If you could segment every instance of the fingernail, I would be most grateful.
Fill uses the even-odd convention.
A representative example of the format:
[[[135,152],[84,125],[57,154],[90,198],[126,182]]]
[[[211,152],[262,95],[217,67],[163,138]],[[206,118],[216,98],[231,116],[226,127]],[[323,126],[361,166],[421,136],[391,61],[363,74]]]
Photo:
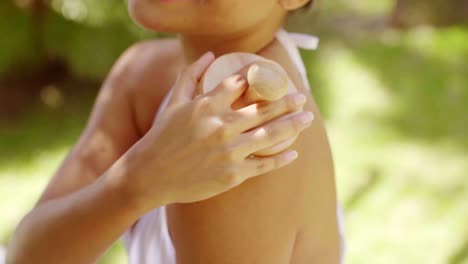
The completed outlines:
[[[304,125],[308,125],[313,121],[314,117],[313,113],[311,112],[305,112],[301,114],[300,114],[298,118],[300,122]]]
[[[303,105],[306,101],[306,97],[302,94],[298,94],[294,96],[294,103],[298,106]]]
[[[248,86],[248,82],[244,79],[240,79],[238,83],[239,87],[247,87]]]
[[[284,157],[286,161],[290,161],[294,160],[298,158],[298,152],[296,151],[287,151],[284,155]]]
[[[234,76],[236,83],[243,85],[248,82],[240,75],[236,75]]]
[[[200,62],[204,62],[203,63],[208,61],[212,61],[210,60],[214,59],[214,54],[210,51],[208,52],[207,52],[203,55],[202,55],[198,61]]]

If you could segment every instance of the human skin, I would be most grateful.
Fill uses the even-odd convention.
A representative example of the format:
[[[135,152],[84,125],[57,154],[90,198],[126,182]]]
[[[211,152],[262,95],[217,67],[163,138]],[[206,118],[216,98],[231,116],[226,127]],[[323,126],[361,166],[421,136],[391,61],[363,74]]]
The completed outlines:
[[[167,55],[167,48],[163,42],[138,44],[128,50],[119,60],[101,89],[88,125],[80,139],[50,182],[36,206],[26,215],[17,228],[7,249],[7,263],[92,263],[117,239],[146,212],[169,203],[192,202],[209,198],[240,184],[248,178],[288,164],[295,158],[294,152],[286,152],[273,157],[261,158],[249,158],[250,153],[298,134],[300,130],[310,125],[310,114],[303,112],[299,113],[285,122],[269,121],[284,114],[294,112],[302,105],[301,98],[290,96],[271,104],[253,105],[238,111],[230,109],[229,102],[240,97],[247,87],[245,80],[237,76],[230,77],[211,93],[192,101],[192,96],[198,81],[205,69],[214,59],[213,54],[208,54],[184,71],[175,85],[169,84],[163,54]],[[160,101],[160,93],[165,93],[172,85],[173,91],[168,107],[161,115],[161,119],[152,122]],[[147,100],[146,117],[151,117],[143,129],[139,120],[142,116],[135,107],[142,99]],[[258,136],[254,131],[246,132],[262,124],[259,129],[271,132]]]
[[[324,124],[314,100],[302,82],[301,77],[285,50],[275,39],[275,34],[282,24],[288,13],[306,4],[308,0],[245,0],[165,1],[129,0],[129,9],[135,21],[152,30],[179,33],[178,40],[165,40],[171,54],[180,54],[168,59],[168,64],[176,68],[192,60],[207,50],[212,50],[218,56],[233,52],[245,52],[256,53],[283,66],[298,90],[308,98],[305,109],[314,113],[316,118],[310,129],[302,133],[292,148],[299,151],[299,159],[295,163],[285,168],[267,173],[268,177],[263,177],[250,180],[227,192],[208,200],[187,204],[175,204],[168,206],[168,216],[169,230],[176,249],[178,264],[204,263],[263,263],[267,264],[286,263],[300,264],[319,263],[339,263],[341,254],[336,209],[337,205],[334,176],[333,162]],[[142,119],[142,127],[146,123]],[[140,110],[144,113],[143,105]]]

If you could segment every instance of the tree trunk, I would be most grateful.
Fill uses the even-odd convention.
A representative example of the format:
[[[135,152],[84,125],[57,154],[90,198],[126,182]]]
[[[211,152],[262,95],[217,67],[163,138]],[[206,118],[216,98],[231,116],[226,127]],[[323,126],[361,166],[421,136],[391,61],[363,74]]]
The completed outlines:
[[[47,3],[43,0],[33,0],[31,5],[32,17],[32,38],[34,47],[37,52],[38,56],[46,56],[45,52],[44,39],[44,24],[45,16],[47,15],[48,7]]]
[[[410,27],[424,24],[443,27],[458,24],[468,24],[468,0],[396,0],[395,6],[391,16],[392,25],[396,27]]]

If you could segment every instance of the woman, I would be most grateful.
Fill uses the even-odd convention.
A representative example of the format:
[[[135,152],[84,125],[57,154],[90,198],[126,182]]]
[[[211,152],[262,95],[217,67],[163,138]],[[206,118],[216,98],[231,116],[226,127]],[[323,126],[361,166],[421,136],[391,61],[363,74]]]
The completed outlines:
[[[39,205],[23,222],[16,236],[17,251],[31,252],[41,256],[41,251],[48,251],[48,258],[59,262],[68,256],[66,263],[82,263],[93,260],[108,245],[126,230],[124,237],[131,263],[183,264],[200,263],[263,263],[267,264],[338,263],[342,257],[332,159],[324,126],[309,90],[303,65],[292,37],[280,29],[287,14],[306,5],[309,0],[129,0],[130,13],[137,22],[152,30],[180,33],[179,39],[160,40],[141,43],[130,49],[118,62],[109,81],[105,84],[89,127],[71,155],[47,189]],[[201,162],[207,170],[198,172],[195,179],[217,178],[228,173],[239,184],[241,165],[253,160],[248,155],[273,144],[252,140],[245,142],[255,134],[254,125],[225,125],[221,122],[209,122],[220,118],[199,118],[192,122],[173,113],[177,109],[183,112],[220,114],[205,99],[181,108],[175,107],[169,91],[181,69],[208,50],[213,50],[216,56],[237,51],[256,53],[281,64],[298,90],[307,100],[305,110],[315,113],[315,120],[307,131],[303,133],[292,147],[299,155],[297,161],[286,167],[264,173],[266,177],[257,177],[219,195],[186,195],[216,184],[205,184],[201,187],[191,180],[182,181],[187,185],[175,185],[172,181],[195,171]],[[189,159],[191,151],[171,152],[189,145],[189,150],[213,145],[204,140],[207,134],[194,132],[187,138],[177,137],[176,131],[198,130],[194,127],[219,139],[232,140],[220,149],[232,149],[235,145],[245,150],[228,153],[211,148],[202,155]],[[237,76],[224,83],[234,91],[222,101],[216,91],[211,94],[211,98],[218,98],[216,105],[223,105],[222,113],[230,112],[230,105],[247,85]],[[110,212],[100,214],[96,208],[104,208],[104,204],[122,204],[118,202],[98,203],[114,197],[115,201],[123,201],[119,193],[140,197],[136,211],[115,206]],[[127,186],[107,179],[131,179],[125,182],[137,187],[114,191],[112,195],[100,197],[92,186],[110,182],[112,186]],[[275,143],[297,135],[297,130],[285,127],[285,123],[270,123],[274,127],[282,127],[277,131],[267,128],[276,139]],[[302,128],[311,124],[312,115],[305,113],[296,114],[298,122],[290,127]],[[55,255],[40,243],[40,238],[46,238],[61,250]],[[291,112],[303,103],[299,96],[295,104],[289,96],[279,104],[296,105],[282,112]],[[243,127],[235,133],[243,143],[233,143],[233,133],[226,133],[226,127]],[[34,230],[35,238],[25,238],[28,231],[41,226],[45,231]],[[74,240],[70,241],[70,228],[79,224],[83,227],[72,232]],[[94,208],[98,217],[88,217],[89,208]],[[112,224],[96,223],[97,219],[111,220]],[[179,94],[177,87],[179,82],[172,91],[173,96]],[[151,199],[156,190],[164,194]],[[163,101],[170,101],[167,108],[161,107]],[[247,110],[235,116],[249,116]],[[287,151],[286,156],[295,157],[294,152]],[[163,177],[155,177],[156,172],[162,172]],[[83,180],[86,173],[94,176]],[[156,111],[161,112],[154,123]],[[167,148],[162,142],[172,142]],[[206,130],[207,123],[214,128]],[[112,177],[106,175],[128,175]],[[127,153],[118,159],[129,148]]]
[[[226,103],[240,97],[246,88],[246,82],[237,76],[231,77],[211,93],[192,101],[193,92],[201,75],[215,57],[210,52],[186,69],[174,86],[172,95],[168,106],[157,121],[150,124],[145,134],[140,134],[132,112],[133,96],[156,88],[160,85],[167,85],[158,74],[162,70],[160,56],[162,49],[152,50],[153,54],[135,52],[147,44],[139,44],[125,53],[116,65],[101,90],[88,125],[80,139],[49,184],[36,206],[20,223],[8,248],[7,263],[92,263],[140,217],[148,211],[169,203],[190,202],[206,199],[238,185],[248,178],[279,168],[293,161],[298,156],[292,151],[265,158],[249,158],[250,150],[255,151],[295,136],[311,122],[304,124],[303,120],[309,114],[302,112],[281,121],[270,121],[300,108],[302,99],[296,95],[286,97],[273,103],[254,105],[233,112]],[[275,131],[274,135],[253,138],[247,131],[255,127]],[[241,152],[246,152],[240,162],[216,157],[209,159],[199,159],[218,153],[223,157]],[[215,112],[205,111],[212,104],[227,106]],[[232,136],[228,138],[220,137],[220,132],[229,132]],[[156,99],[148,107],[154,110],[159,103]],[[221,122],[211,123],[207,120],[217,120]],[[233,167],[238,173],[232,173]]]
[[[289,34],[282,29],[282,25],[289,14],[311,4],[309,0],[167,0],[163,1],[129,0],[130,14],[139,24],[151,30],[178,33],[178,39],[150,42],[147,46],[164,46],[167,71],[163,74],[172,82],[175,71],[209,49],[218,56],[233,52],[245,52],[254,53],[276,62],[283,66],[298,91],[308,98],[305,110],[314,112],[316,118],[310,129],[303,133],[292,147],[299,152],[299,159],[289,166],[267,173],[269,177],[258,177],[216,197],[196,203],[173,204],[153,210],[141,218],[123,237],[132,263],[202,264],[235,263],[280,264],[338,263],[343,255],[342,251],[332,159],[324,124],[309,89],[305,68],[298,51],[298,47],[314,48],[316,40],[309,36]],[[143,106],[137,109],[137,113],[145,113]],[[147,122],[141,121],[142,127]],[[142,48],[141,53],[147,52]],[[157,99],[162,100],[163,95]]]

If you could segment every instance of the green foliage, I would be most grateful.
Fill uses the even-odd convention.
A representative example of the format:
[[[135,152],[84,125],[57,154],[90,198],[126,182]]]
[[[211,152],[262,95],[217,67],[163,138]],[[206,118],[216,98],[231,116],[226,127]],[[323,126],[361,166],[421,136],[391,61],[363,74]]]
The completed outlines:
[[[119,24],[110,24],[105,27],[95,27],[74,23],[66,20],[62,17],[54,14],[48,17],[45,28],[46,44],[47,52],[63,59],[71,69],[74,74],[79,77],[84,77],[99,80],[103,78],[117,58],[127,47],[138,40],[134,35]]]
[[[462,121],[466,118],[468,97],[468,73],[467,69],[468,53],[468,28],[450,28],[438,31],[423,28],[406,32],[400,35],[388,36],[383,36],[383,41],[378,39],[355,43],[349,43],[357,60],[368,68],[383,84],[388,94],[393,98],[394,108],[385,118],[380,118],[380,122],[387,122],[391,127],[420,140],[427,140],[431,142],[450,139],[456,139],[461,144],[468,146],[468,124]]]
[[[78,77],[99,80],[103,79],[112,65],[121,53],[133,43],[146,38],[158,36],[157,34],[148,32],[135,25],[128,16],[125,3],[121,1],[117,2],[113,0],[101,1],[92,1],[86,0],[80,1],[58,0],[52,2],[46,13],[43,21],[34,20],[34,9],[20,9],[5,1],[0,4],[0,17],[5,18],[0,21],[0,31],[4,36],[0,44],[0,75],[13,67],[29,69],[31,65],[40,65],[50,59],[61,59],[70,69],[72,73]],[[37,48],[38,44],[45,50],[45,54],[40,54]]]
[[[9,70],[12,66],[21,65],[28,65],[37,63],[40,59],[34,49],[32,34],[33,29],[31,21],[31,17],[29,13],[16,8],[8,1],[0,1],[0,32],[2,33],[0,37],[0,74]]]
[[[466,0],[414,0],[410,1],[400,0],[396,0],[396,8],[394,14],[398,24],[405,26],[424,24],[429,24],[439,26],[448,26],[456,24],[468,24],[468,6]]]
[[[468,129],[466,119],[468,111],[468,61],[467,46],[468,28],[455,27],[441,30],[423,28],[402,32],[389,30],[378,34],[357,35],[344,41],[340,38],[332,37],[323,41],[319,52],[310,57],[315,61],[308,63],[313,84],[313,93],[318,95],[320,110],[325,109],[329,133],[336,164],[338,190],[346,210],[346,226],[349,247],[347,263],[468,263],[468,237],[465,224],[468,217],[468,202],[464,197],[468,189],[466,174],[468,167]],[[425,251],[420,248],[430,249],[430,255]]]
[[[54,11],[63,15],[69,19],[88,25],[95,26],[104,26],[116,23],[131,23],[127,13],[127,9],[125,1],[107,0],[94,1],[92,0],[53,0],[51,6]]]
[[[443,29],[420,27],[402,31],[383,29],[378,33],[350,27],[348,34],[324,31],[319,51],[301,53],[307,65],[313,93],[326,120],[336,163],[337,182],[340,199],[346,208],[346,225],[349,249],[346,263],[468,263],[468,232],[466,228],[468,209],[466,172],[468,168],[468,124],[465,119],[468,112],[468,27],[459,25]],[[55,84],[63,94],[64,104],[58,108],[51,108],[36,99],[17,116],[0,122],[0,244],[7,242],[16,224],[24,213],[31,208],[50,177],[83,129],[100,83],[113,63],[123,50],[136,41],[159,35],[145,31],[133,24],[127,16],[124,1],[106,0],[53,0],[40,33],[44,54],[37,51],[37,34],[31,9],[18,9],[9,1],[0,1],[0,75],[18,69],[39,67],[50,58],[59,58],[72,71],[67,80]],[[385,16],[390,13],[391,1],[375,1],[369,0],[349,1],[325,1],[317,5],[327,18],[343,14],[352,14],[363,20],[370,16]],[[126,263],[125,255],[121,244],[117,244],[100,263]],[[316,13],[305,14],[306,19],[294,24],[299,31],[321,32],[321,27],[310,27],[310,18],[316,18]],[[349,21],[354,22],[353,16],[340,22],[339,26]],[[89,83],[82,79],[93,79]]]

